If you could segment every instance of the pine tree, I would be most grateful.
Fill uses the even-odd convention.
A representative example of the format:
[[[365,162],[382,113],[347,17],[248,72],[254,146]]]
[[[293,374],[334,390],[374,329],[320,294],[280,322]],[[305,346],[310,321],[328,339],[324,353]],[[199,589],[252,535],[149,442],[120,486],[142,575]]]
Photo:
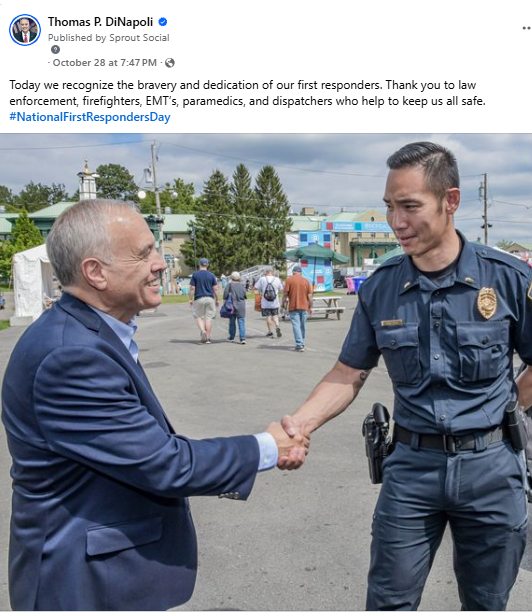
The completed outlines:
[[[230,195],[228,181],[221,171],[216,170],[205,183],[203,192],[200,198],[196,200],[195,211],[195,221],[189,224],[191,238],[183,244],[182,249],[186,264],[195,268],[193,234],[196,238],[196,255],[198,262],[201,257],[209,258],[210,268],[216,275],[226,274],[230,272],[233,248]]]
[[[44,243],[44,241],[41,233],[32,220],[30,220],[26,211],[22,210],[19,214],[12,228],[12,242],[17,252],[23,251],[40,245]]]
[[[252,181],[251,175],[245,165],[239,164],[234,172],[230,189],[230,196],[232,208],[232,217],[231,222],[233,231],[232,236],[233,255],[230,262],[231,270],[240,271],[258,263],[255,238],[256,230],[256,201],[254,192],[251,185]]]
[[[280,266],[283,260],[282,254],[286,249],[286,234],[290,232],[292,223],[289,215],[290,207],[279,177],[272,166],[267,165],[261,169],[256,179],[255,193],[256,199],[256,214],[258,218],[256,225],[255,243],[258,254],[258,262]]]

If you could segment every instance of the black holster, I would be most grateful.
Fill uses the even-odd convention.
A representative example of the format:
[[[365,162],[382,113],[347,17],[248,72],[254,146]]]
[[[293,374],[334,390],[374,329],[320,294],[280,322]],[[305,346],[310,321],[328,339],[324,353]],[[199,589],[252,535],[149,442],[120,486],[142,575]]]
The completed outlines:
[[[516,451],[521,451],[525,450],[527,444],[528,438],[523,411],[517,401],[510,401],[505,408],[505,418],[509,433],[511,443]]]
[[[516,451],[520,452],[524,451],[526,466],[526,474],[527,484],[526,488],[528,501],[532,504],[532,408],[523,410],[517,401],[510,401],[505,408],[505,418],[509,431],[510,440],[512,445]]]
[[[392,439],[389,433],[390,429],[389,421],[390,417],[388,410],[380,403],[375,403],[371,411],[364,420],[362,428],[362,433],[365,439],[365,446],[369,469],[370,479],[373,484],[377,484],[382,483],[382,465],[384,460],[393,450],[393,444]]]

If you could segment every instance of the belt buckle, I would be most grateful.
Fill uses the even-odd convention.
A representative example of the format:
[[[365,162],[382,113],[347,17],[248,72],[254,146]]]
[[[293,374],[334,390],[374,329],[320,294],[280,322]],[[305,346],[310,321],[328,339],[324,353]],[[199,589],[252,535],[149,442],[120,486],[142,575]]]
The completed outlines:
[[[459,452],[461,447],[461,441],[459,437],[455,437],[452,435],[443,435],[443,448],[445,453],[451,454],[455,454]]]

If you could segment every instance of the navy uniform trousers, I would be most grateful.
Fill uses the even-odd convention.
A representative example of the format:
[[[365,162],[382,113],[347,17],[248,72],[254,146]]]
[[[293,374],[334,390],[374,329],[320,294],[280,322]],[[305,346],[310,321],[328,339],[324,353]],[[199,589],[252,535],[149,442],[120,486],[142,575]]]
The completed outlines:
[[[506,440],[485,447],[481,436],[476,450],[451,454],[432,449],[417,449],[399,442],[384,464],[382,487],[374,515],[367,606],[368,610],[414,610],[418,607],[426,580],[447,524],[451,529],[454,545],[454,568],[458,583],[460,600],[464,610],[504,610],[517,575],[526,542],[527,508],[524,458],[516,453]]]

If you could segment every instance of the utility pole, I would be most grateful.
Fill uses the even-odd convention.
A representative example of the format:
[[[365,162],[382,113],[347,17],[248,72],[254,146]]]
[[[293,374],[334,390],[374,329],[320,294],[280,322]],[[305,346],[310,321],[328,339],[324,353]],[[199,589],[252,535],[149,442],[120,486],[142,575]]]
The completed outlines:
[[[190,236],[193,241],[194,257],[194,269],[197,270],[197,264],[196,243],[196,229],[194,224],[192,224],[191,232]]]
[[[488,223],[488,215],[487,208],[488,210],[487,195],[487,172],[482,175],[483,179],[480,188],[480,194],[483,199],[483,217],[484,222],[481,228],[484,229],[484,244],[488,246],[488,230],[492,225]]]
[[[151,146],[152,168],[152,172],[153,188],[155,196],[156,214],[156,219],[158,234],[158,251],[161,257],[166,263],[164,249],[163,220],[160,202],[159,187],[157,182],[156,165],[156,143],[154,140]],[[162,291],[163,295],[167,295],[167,267],[162,276]]]
[[[157,217],[158,239],[159,243],[158,248],[158,252],[164,260],[163,222],[160,202],[159,187],[158,187],[156,171],[156,155],[155,151],[156,147],[156,143],[154,140],[151,146],[152,166],[152,170],[153,188],[155,196],[156,212]]]

